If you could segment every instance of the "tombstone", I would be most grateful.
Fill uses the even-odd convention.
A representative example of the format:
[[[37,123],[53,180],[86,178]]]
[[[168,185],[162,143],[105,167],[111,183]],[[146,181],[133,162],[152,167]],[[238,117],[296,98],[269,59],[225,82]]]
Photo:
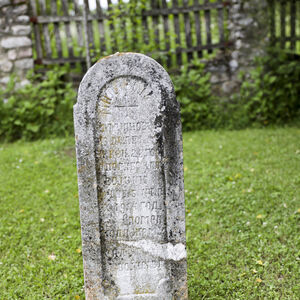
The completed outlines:
[[[154,60],[144,55],[132,53],[118,53],[102,59],[90,68],[80,84],[77,103],[74,107],[75,130],[82,241],[86,299],[151,300],[187,299],[186,266],[185,220],[183,175],[182,139],[179,104],[176,99],[172,83],[166,71]]]

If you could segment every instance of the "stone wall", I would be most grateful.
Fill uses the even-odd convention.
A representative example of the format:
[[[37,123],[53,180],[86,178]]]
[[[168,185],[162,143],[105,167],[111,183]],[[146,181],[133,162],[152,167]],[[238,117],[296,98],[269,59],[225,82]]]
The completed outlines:
[[[253,67],[255,57],[263,55],[268,45],[268,9],[267,0],[231,0],[231,4],[229,7],[229,13],[228,28],[230,33],[229,36],[231,47],[224,51],[220,51],[214,59],[207,62],[207,70],[212,73],[211,81],[213,85],[214,91],[218,95],[227,97],[238,91],[241,83],[238,78],[238,74],[243,71],[247,74]]]
[[[29,6],[28,1],[24,0],[0,0],[0,85],[5,86],[9,80],[9,75],[13,73],[17,74],[21,80],[21,85],[23,85],[27,82],[25,76],[27,71],[33,68],[32,42],[31,37],[31,30],[29,14],[28,10]]]

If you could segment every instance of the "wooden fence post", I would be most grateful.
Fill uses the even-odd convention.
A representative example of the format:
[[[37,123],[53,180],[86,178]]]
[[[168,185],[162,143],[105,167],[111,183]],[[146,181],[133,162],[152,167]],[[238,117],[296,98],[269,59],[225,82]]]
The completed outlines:
[[[89,38],[88,21],[89,11],[88,0],[84,0],[84,1],[83,20],[85,37],[86,55],[86,62],[87,68],[88,70],[91,66],[90,48],[89,42]]]

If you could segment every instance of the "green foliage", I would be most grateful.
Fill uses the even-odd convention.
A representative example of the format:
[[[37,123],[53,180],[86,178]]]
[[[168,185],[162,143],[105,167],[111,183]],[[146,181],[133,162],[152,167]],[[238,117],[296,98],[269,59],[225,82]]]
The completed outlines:
[[[204,65],[197,60],[193,60],[191,68],[186,65],[182,66],[178,75],[172,76],[173,81],[177,98],[181,106],[181,116],[184,130],[193,130],[210,127],[214,118],[213,114],[214,108],[214,98],[211,93],[210,74],[204,72]]]
[[[184,131],[208,128],[222,128],[239,129],[255,125],[264,126],[271,124],[286,123],[294,121],[300,116],[300,64],[284,53],[272,51],[267,55],[257,60],[256,65],[250,75],[241,75],[242,83],[240,93],[224,99],[213,96],[209,73],[205,72],[204,65],[197,60],[193,61],[191,66],[185,65],[181,67],[178,74],[172,76],[177,98],[181,105],[181,113]],[[6,90],[0,90],[0,139],[10,141],[21,139],[30,140],[47,137],[54,135],[59,136],[73,133],[72,107],[75,101],[75,92],[70,83],[66,83],[65,77],[68,71],[65,67],[55,67],[44,76],[32,73],[29,75],[30,83],[24,87],[16,90],[15,85],[16,78],[12,76]]]
[[[273,50],[267,51],[267,54],[257,59],[255,64],[255,68],[248,74],[240,74],[241,87],[239,93],[233,95],[227,99],[218,98],[213,96],[211,92],[210,75],[204,72],[204,66],[200,63],[196,61],[193,62],[193,68],[182,67],[179,75],[173,76],[173,80],[175,87],[177,98],[181,104],[182,117],[184,130],[191,130],[207,128],[222,128],[239,129],[254,126],[262,126],[295,122],[300,115],[300,65],[296,58],[280,50]]]
[[[23,87],[16,90],[16,77],[12,76],[10,82],[5,90],[0,90],[0,138],[8,141],[12,141],[20,138],[28,140],[47,137],[54,135],[60,136],[72,132],[73,124],[72,109],[75,99],[75,92],[72,88],[71,83],[65,83],[64,78],[67,72],[67,68],[59,68],[57,67],[52,70],[47,72],[44,78],[39,74],[30,73],[28,76],[30,83]]]
[[[240,92],[240,102],[245,114],[247,115],[249,124],[255,123],[264,124],[275,124],[287,122],[292,120],[299,116],[300,103],[299,99],[300,95],[300,63],[293,57],[287,53],[281,50],[274,49],[268,51],[267,55],[259,57],[256,63],[256,67],[251,73],[249,79],[245,78],[245,75],[241,75],[242,84]]]

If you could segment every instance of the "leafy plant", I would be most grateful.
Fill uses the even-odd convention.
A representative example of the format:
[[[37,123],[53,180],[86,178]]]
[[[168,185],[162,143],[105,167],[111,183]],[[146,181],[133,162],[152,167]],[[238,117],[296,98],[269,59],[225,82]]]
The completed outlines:
[[[281,50],[275,49],[269,50],[265,55],[257,58],[255,68],[249,73],[240,73],[241,87],[238,93],[227,99],[218,98],[213,96],[211,91],[210,76],[204,69],[204,65],[197,60],[193,61],[193,65],[192,69],[185,65],[181,68],[179,75],[173,76],[173,80],[177,97],[181,104],[181,108],[183,125],[183,130],[191,130],[207,128],[222,128],[239,129],[251,126],[265,126],[271,124],[283,124],[295,121],[300,115],[300,65],[296,57]]]
[[[271,124],[290,122],[296,120],[300,113],[300,64],[292,57],[281,51],[273,50],[257,60],[256,66],[250,74],[241,74],[241,87],[240,92],[229,99],[223,99],[213,96],[210,81],[210,74],[205,72],[203,64],[198,60],[194,60],[191,66],[183,65],[178,74],[172,75],[177,97],[181,105],[183,128],[186,131],[208,128],[224,128],[239,129],[255,125],[264,126]],[[73,130],[72,107],[75,101],[75,92],[70,83],[66,83],[66,76],[69,70],[65,67],[55,67],[43,76],[39,74],[29,74],[30,84],[16,90],[16,77],[12,76],[6,90],[0,90],[0,139],[10,141],[21,139],[31,140],[55,135],[58,136],[71,134]]]
[[[30,140],[48,137],[52,135],[65,135],[72,131],[73,126],[72,113],[72,108],[76,95],[70,83],[65,82],[64,77],[68,71],[66,68],[56,67],[52,70],[47,72],[44,77],[40,74],[29,73],[28,76],[30,83],[16,91],[16,83],[17,81],[15,76],[11,76],[10,82],[5,90],[0,90],[0,126],[0,138],[3,140],[12,141],[18,139],[23,139]]]
[[[267,54],[258,58],[256,68],[252,71],[248,80],[245,80],[245,74],[240,74],[243,81],[240,92],[241,105],[244,106],[245,112],[249,119],[249,123],[271,124],[288,122],[299,116],[300,111],[300,64],[295,58],[286,52],[276,49],[270,49]]]
[[[197,60],[192,61],[192,68],[186,65],[182,66],[178,75],[172,76],[176,94],[181,106],[181,116],[184,130],[193,130],[213,126],[214,112],[214,98],[211,91],[210,74],[204,72],[204,65]]]

